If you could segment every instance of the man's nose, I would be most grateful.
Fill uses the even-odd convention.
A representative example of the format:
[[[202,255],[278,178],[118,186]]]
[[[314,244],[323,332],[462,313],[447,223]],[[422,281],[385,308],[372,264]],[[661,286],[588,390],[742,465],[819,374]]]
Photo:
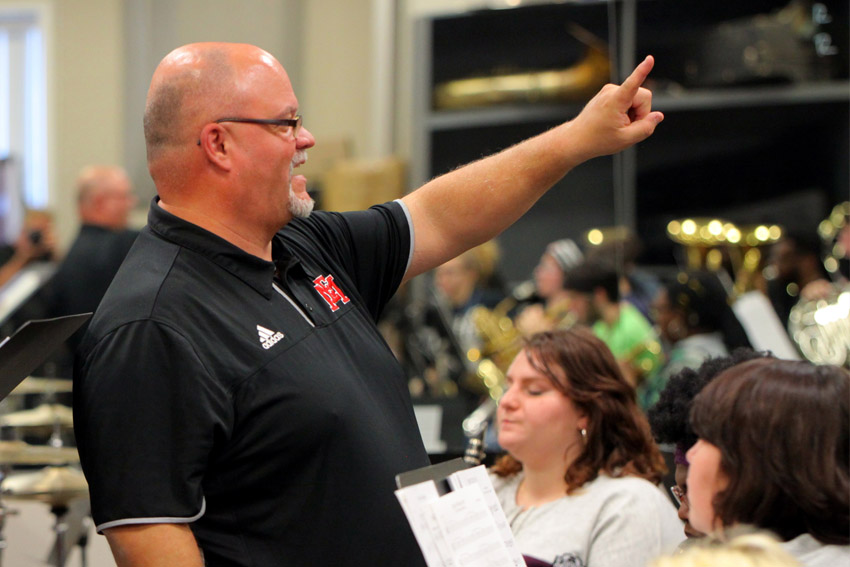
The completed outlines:
[[[302,126],[298,134],[296,141],[296,145],[297,149],[307,149],[313,147],[315,144],[315,139],[308,129]]]

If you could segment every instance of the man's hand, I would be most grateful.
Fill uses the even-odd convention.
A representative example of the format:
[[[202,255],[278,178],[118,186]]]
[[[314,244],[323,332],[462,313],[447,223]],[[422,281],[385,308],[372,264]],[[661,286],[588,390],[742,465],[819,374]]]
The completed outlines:
[[[653,56],[649,56],[639,64],[628,78],[620,86],[609,84],[602,88],[587,104],[580,114],[569,124],[571,133],[577,138],[570,143],[574,147],[581,148],[584,160],[599,156],[614,154],[649,137],[664,117],[661,112],[651,110],[652,93],[642,86],[654,64]]]
[[[590,101],[576,118],[493,155],[438,177],[401,199],[407,206],[413,223],[415,239],[413,260],[405,276],[406,280],[435,267],[468,249],[495,237],[519,218],[551,187],[578,164],[595,157],[618,152],[650,136],[664,117],[660,112],[651,111],[651,92],[641,86],[655,63],[652,57],[647,57],[621,85],[607,85]]]

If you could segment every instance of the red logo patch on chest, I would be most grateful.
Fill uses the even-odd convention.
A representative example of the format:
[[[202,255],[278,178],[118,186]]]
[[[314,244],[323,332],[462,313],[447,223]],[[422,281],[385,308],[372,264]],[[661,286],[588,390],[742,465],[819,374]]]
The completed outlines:
[[[346,305],[350,300],[336,284],[332,275],[326,276],[318,276],[313,281],[314,287],[330,307],[331,311],[337,311],[339,308],[339,301]]]

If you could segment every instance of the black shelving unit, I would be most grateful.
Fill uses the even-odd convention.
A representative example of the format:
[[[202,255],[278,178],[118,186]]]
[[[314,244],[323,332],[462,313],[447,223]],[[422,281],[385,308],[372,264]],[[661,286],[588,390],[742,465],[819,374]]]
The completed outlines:
[[[578,24],[608,46],[612,79],[619,82],[645,54],[653,53],[659,61],[651,82],[654,107],[665,112],[666,120],[651,139],[617,156],[593,160],[575,169],[499,240],[503,249],[502,276],[510,282],[527,278],[547,242],[562,237],[579,238],[589,228],[621,224],[637,229],[647,248],[644,262],[661,265],[674,263],[673,246],[663,232],[668,220],[685,216],[720,216],[739,223],[766,222],[806,228],[821,220],[833,204],[850,198],[850,81],[848,77],[848,8],[846,0],[803,3],[813,26],[808,32],[814,49],[800,43],[811,64],[790,72],[765,70],[763,75],[745,76],[724,85],[721,72],[713,82],[689,72],[696,62],[706,70],[700,39],[718,40],[707,32],[736,25],[742,20],[788,7],[788,0],[745,0],[735,3],[713,3],[694,0],[623,0],[561,2],[508,9],[448,14],[422,19],[416,26],[415,46],[417,75],[412,166],[412,186],[576,116],[584,102],[505,105],[465,110],[434,110],[432,100],[433,87],[443,80],[499,70],[567,67],[578,51],[567,26]],[[741,58],[764,57],[765,48],[754,34],[754,51],[726,44],[730,69],[742,67]]]

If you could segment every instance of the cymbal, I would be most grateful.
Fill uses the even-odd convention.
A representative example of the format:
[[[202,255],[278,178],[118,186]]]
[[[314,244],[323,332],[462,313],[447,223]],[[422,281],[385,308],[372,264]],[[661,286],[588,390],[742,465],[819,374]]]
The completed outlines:
[[[27,377],[16,387],[8,395],[39,394],[67,393],[72,391],[72,380],[68,379],[47,378]]]
[[[70,407],[59,404],[43,404],[33,409],[10,413],[0,417],[0,425],[16,427],[29,427],[52,426],[57,425],[69,427],[73,427],[73,413]]]
[[[70,447],[58,447],[33,445],[20,441],[0,441],[0,464],[23,465],[60,465],[79,462],[79,455],[76,448]]]
[[[88,496],[88,487],[83,473],[77,469],[67,466],[49,466],[39,471],[17,474],[7,477],[0,486],[4,496],[13,499],[36,500],[48,503],[54,506],[66,505],[71,501],[78,498]]]

